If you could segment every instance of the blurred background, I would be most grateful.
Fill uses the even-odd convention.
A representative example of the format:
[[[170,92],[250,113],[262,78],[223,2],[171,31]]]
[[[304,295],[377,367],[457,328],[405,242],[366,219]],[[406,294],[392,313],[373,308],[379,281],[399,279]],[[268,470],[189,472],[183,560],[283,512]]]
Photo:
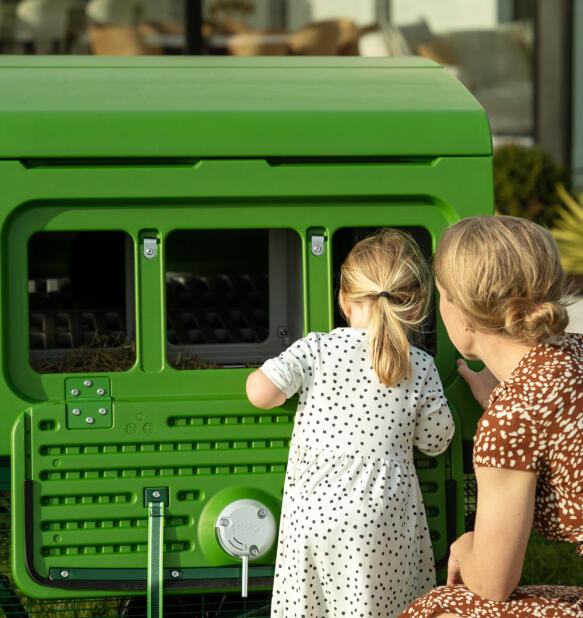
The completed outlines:
[[[565,266],[581,299],[572,318],[572,329],[583,330],[583,0],[362,0],[0,0],[0,54],[182,55],[283,56],[294,55],[321,56],[381,56],[420,55],[439,63],[473,93],[488,113],[493,135],[496,212],[528,217],[552,229],[558,241]]]
[[[384,56],[417,55],[436,61],[468,88],[485,108],[491,124],[494,149],[494,181],[497,212],[528,217],[550,228],[557,238],[565,265],[580,296],[583,290],[583,0],[358,0],[0,0],[0,54],[184,55],[281,56],[296,55],[319,56]],[[572,329],[583,331],[583,301],[578,302],[579,312],[573,312]]]
[[[495,146],[507,143],[542,147],[557,164],[568,167],[570,185],[583,190],[583,121],[576,111],[583,108],[583,0],[369,0],[0,0],[0,54],[47,54],[150,55],[170,54],[251,56],[256,55],[344,55],[385,56],[415,54],[437,61],[458,78],[485,107],[491,122]]]
[[[493,134],[496,213],[527,217],[549,228],[557,240],[574,292],[569,330],[583,332],[583,0],[0,0],[0,54],[186,55],[279,56],[383,56],[420,55],[440,64],[472,92],[488,113]],[[522,583],[545,583],[582,585],[579,561],[572,548],[547,542],[535,535],[530,543]],[[102,616],[93,604],[75,616]]]

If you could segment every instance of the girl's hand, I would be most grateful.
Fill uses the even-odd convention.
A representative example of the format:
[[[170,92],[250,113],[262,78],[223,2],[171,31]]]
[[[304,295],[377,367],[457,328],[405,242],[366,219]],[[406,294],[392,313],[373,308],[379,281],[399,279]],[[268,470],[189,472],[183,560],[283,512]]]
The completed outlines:
[[[477,372],[470,369],[467,364],[463,359],[457,359],[457,370],[459,374],[468,384],[474,397],[483,409],[486,409],[490,395],[499,382],[499,381],[491,372],[487,367]]]

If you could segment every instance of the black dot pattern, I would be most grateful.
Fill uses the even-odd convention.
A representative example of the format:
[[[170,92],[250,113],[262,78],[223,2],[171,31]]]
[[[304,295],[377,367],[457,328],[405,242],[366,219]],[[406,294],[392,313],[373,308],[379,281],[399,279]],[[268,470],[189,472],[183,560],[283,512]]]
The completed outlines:
[[[298,391],[299,400],[290,450],[280,525],[271,618],[320,617],[393,617],[435,584],[432,548],[421,495],[413,462],[413,446],[430,455],[437,455],[446,449],[453,434],[454,425],[433,360],[428,354],[410,346],[412,378],[391,388],[380,383],[371,366],[365,329],[339,328],[328,334],[313,333],[293,344],[277,358],[268,360],[261,369],[288,398]]]

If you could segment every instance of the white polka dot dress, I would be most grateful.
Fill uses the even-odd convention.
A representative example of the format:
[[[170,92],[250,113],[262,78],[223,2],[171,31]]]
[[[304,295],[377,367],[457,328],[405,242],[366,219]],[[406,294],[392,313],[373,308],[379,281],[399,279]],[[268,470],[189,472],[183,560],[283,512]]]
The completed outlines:
[[[433,360],[429,355],[411,346],[412,379],[391,388],[381,384],[371,366],[365,329],[339,328],[328,334],[313,333],[295,343],[278,357],[267,361],[260,369],[289,397],[299,391],[299,399],[289,456],[281,518],[272,605],[272,618],[319,617],[394,617],[416,598],[433,587],[435,582],[433,554],[424,509],[413,462],[413,446],[430,455],[437,455],[446,449],[453,434],[454,426]]]

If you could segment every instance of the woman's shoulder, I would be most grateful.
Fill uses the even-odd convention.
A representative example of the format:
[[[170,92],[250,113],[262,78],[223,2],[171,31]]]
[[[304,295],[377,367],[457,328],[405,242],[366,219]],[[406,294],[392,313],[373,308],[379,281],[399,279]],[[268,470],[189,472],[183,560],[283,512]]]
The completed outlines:
[[[474,447],[474,465],[506,467],[536,471],[548,452],[570,450],[575,453],[581,450],[580,432],[571,431],[580,424],[583,414],[583,399],[580,395],[583,390],[583,336],[567,334],[553,342],[536,346],[523,358],[510,378],[496,387],[487,408],[479,421]],[[561,442],[556,441],[555,436],[561,436]]]
[[[530,420],[555,407],[563,408],[566,400],[579,399],[579,394],[583,389],[583,335],[568,333],[551,342],[534,346],[523,358],[508,379],[497,386],[491,397],[488,411],[503,413],[508,410],[525,411]]]
[[[540,344],[532,347],[520,361],[508,379],[501,383],[494,392],[496,397],[512,394],[516,396],[524,392],[530,393],[546,389],[552,383],[560,382],[566,378],[575,378],[580,377],[583,381],[583,334],[566,333],[553,341]]]

